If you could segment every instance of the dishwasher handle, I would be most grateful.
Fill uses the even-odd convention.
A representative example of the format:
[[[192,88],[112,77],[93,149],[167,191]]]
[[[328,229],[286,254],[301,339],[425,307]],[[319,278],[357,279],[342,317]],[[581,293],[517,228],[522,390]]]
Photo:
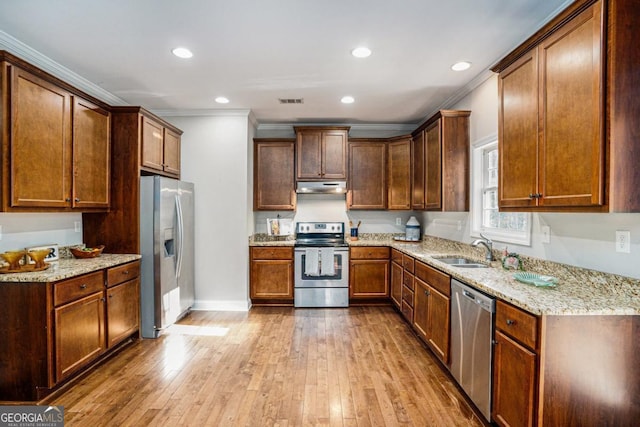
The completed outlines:
[[[466,291],[468,290],[463,290],[463,295],[475,301],[475,295],[474,295],[470,292]]]

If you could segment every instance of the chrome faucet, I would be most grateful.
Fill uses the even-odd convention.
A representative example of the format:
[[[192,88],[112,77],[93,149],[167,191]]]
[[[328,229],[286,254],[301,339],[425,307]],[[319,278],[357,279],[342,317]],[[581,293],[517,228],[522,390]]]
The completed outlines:
[[[492,249],[492,240],[480,234],[481,238],[482,239],[477,239],[472,242],[471,245],[475,247],[479,246],[480,245],[484,246],[486,248],[486,252],[485,259],[489,262],[493,261],[494,259]]]

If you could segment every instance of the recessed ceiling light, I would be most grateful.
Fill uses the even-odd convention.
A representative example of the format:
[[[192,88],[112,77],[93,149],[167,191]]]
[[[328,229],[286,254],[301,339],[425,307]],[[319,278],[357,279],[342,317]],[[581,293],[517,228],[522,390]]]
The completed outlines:
[[[351,51],[351,53],[354,57],[361,58],[365,58],[370,56],[372,52],[369,48],[365,47],[357,47]]]
[[[182,47],[177,47],[172,50],[172,53],[176,56],[180,58],[186,59],[190,58],[194,55],[193,54],[189,49]]]
[[[451,69],[455,71],[462,71],[466,70],[470,68],[471,64],[470,62],[463,61],[455,63],[451,67]]]
[[[215,102],[218,103],[222,104],[226,104],[230,102],[228,98],[221,96],[215,98]]]
[[[350,96],[345,96],[341,98],[341,102],[345,104],[349,104],[354,103],[355,100],[354,97]]]

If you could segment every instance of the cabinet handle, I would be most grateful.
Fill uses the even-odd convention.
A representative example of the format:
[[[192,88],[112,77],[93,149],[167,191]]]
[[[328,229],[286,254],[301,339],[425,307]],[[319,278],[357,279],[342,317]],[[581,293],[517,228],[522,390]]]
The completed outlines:
[[[128,275],[130,273],[128,272],[130,271],[127,270],[123,271],[124,276],[125,275]]]
[[[74,202],[80,202],[80,199],[78,198],[73,199],[76,201]]]
[[[110,299],[114,297],[113,296],[111,293],[109,296]]]
[[[70,202],[71,200],[71,198],[66,198],[65,200],[66,202]]]
[[[542,193],[530,193],[529,196],[530,199],[538,199],[543,197]]]
[[[506,320],[506,324],[510,326],[515,325],[516,321],[515,320],[507,319]]]
[[[428,290],[424,290],[424,294],[428,296],[430,295],[430,292]]]
[[[101,302],[105,302],[105,298],[104,297],[100,299]]]
[[[83,284],[81,285],[80,286],[81,289],[86,289],[87,287],[87,285],[85,284]]]

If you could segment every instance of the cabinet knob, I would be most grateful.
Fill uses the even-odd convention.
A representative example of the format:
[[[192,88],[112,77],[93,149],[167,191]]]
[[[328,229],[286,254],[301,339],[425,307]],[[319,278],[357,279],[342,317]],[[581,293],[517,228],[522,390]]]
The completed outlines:
[[[510,326],[513,325],[515,325],[516,321],[515,320],[507,319],[506,320],[506,324]]]
[[[71,200],[71,198],[66,198],[65,200],[66,202],[70,202]]]
[[[127,270],[123,271],[124,276],[125,275],[128,275],[130,273],[128,272],[130,271]]]
[[[74,202],[80,202],[80,199],[78,198],[73,199],[76,201]]]
[[[424,290],[424,294],[428,296],[430,295],[430,292],[428,290]]]
[[[110,299],[114,297],[113,296],[111,293],[109,296]]]
[[[86,289],[87,287],[87,285],[85,284],[83,284],[81,285],[80,286],[81,289]]]

